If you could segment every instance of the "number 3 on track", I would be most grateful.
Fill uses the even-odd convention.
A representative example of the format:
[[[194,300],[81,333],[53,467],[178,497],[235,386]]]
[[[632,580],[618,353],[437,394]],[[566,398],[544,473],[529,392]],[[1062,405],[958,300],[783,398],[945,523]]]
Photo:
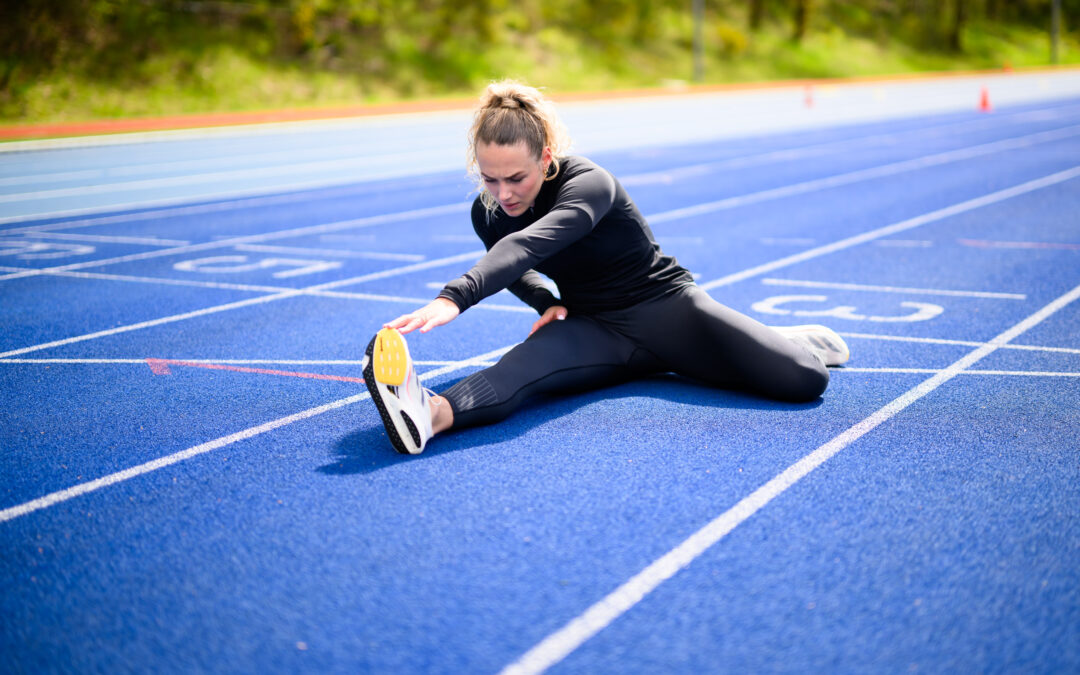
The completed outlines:
[[[828,301],[828,297],[821,295],[785,295],[771,297],[753,304],[751,309],[760,313],[778,315],[790,315],[802,317],[831,317],[852,320],[879,322],[914,322],[930,320],[941,314],[945,308],[934,304],[904,301],[899,306],[915,310],[906,314],[895,316],[883,316],[859,314],[853,306],[842,305],[824,309],[791,309],[781,306],[796,303],[823,303]]]

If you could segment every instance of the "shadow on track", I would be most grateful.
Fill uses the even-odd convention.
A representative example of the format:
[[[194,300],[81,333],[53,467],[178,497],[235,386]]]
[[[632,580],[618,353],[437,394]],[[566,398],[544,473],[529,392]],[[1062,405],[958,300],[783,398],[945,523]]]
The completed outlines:
[[[633,398],[679,405],[732,410],[752,410],[775,411],[812,410],[824,403],[822,398],[806,403],[788,403],[762,398],[750,393],[719,389],[673,374],[661,374],[586,393],[539,397],[504,421],[495,425],[455,430],[444,433],[420,455],[411,456],[395,453],[382,425],[358,429],[341,438],[336,444],[336,461],[318,468],[319,472],[329,475],[369,474],[403,462],[417,461],[457,450],[498,445],[522,436],[536,427],[573,413],[590,404]]]

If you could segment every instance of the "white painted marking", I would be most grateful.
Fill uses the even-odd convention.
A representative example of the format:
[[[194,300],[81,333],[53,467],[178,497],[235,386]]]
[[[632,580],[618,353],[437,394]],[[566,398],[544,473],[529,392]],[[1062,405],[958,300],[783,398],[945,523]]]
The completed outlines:
[[[0,353],[0,359],[49,348],[57,347],[185,320],[292,297],[302,296],[311,291],[321,291],[352,284],[404,274],[423,269],[470,260],[478,257],[477,251],[472,253],[449,257],[367,275],[321,284],[304,289],[289,290],[278,293],[220,305],[189,312],[123,326]]]
[[[460,203],[368,217],[357,219],[297,228],[255,235],[244,236],[174,248],[143,252],[106,259],[0,276],[1,281],[57,271],[65,271],[123,263],[239,245],[261,242],[274,239],[305,236],[343,230],[364,228],[467,211],[471,205]]]
[[[777,315],[790,315],[802,317],[829,317],[850,320],[890,323],[895,322],[916,322],[930,320],[941,314],[945,310],[941,306],[928,303],[919,303],[907,301],[901,302],[900,306],[916,310],[907,314],[892,316],[865,315],[856,313],[856,307],[847,305],[831,307],[823,310],[789,309],[780,306],[792,303],[820,303],[828,301],[828,297],[821,295],[788,295],[784,296],[775,296],[753,303],[751,307],[755,312]]]
[[[442,234],[440,235],[433,235],[430,240],[434,241],[456,243],[474,243],[479,239],[475,234],[468,235]]]
[[[339,173],[337,179],[323,179],[308,182],[323,186],[356,182],[356,177],[349,174],[350,170],[369,168],[375,161],[390,160],[393,164],[430,163],[432,152],[429,148],[407,152],[382,155],[328,159],[315,161],[264,166],[163,177],[114,182],[94,185],[51,189],[0,195],[0,203],[8,203],[133,191],[137,191],[204,184],[218,184],[237,179],[247,180],[297,176],[307,174],[324,172]],[[290,183],[286,186],[276,186],[275,189],[297,189],[297,183]],[[207,195],[200,195],[204,200]]]
[[[264,365],[289,366],[318,366],[323,365],[359,367],[363,364],[363,360],[275,359],[210,359],[175,357],[168,357],[168,361],[214,365],[239,365],[243,366]],[[144,367],[147,362],[147,358],[55,358],[27,359],[11,358],[0,360],[0,364],[27,365],[133,365]],[[971,369],[963,371],[958,375],[1018,376],[1033,377],[1080,377],[1080,372],[1062,371],[1020,371]],[[830,373],[913,374],[939,374],[944,369],[922,368],[864,367],[851,367],[845,366],[841,368],[831,368]],[[417,366],[427,367],[444,366],[458,362],[442,360],[414,361]],[[478,361],[472,364],[477,367],[491,367],[496,361]],[[1003,349],[1010,345],[1002,345]]]
[[[273,273],[273,278],[288,278],[323,272],[340,268],[344,264],[339,261],[330,261],[278,258],[267,258],[248,263],[248,256],[227,255],[229,256],[214,256],[178,262],[173,265],[174,270],[210,274],[221,274],[244,273],[281,267],[294,268]]]
[[[55,239],[73,241],[81,241],[93,243],[107,243],[164,246],[184,246],[189,245],[190,241],[163,239],[152,237],[114,236],[100,235],[89,235],[48,232],[25,232],[23,236],[30,238],[43,239]]]
[[[1080,166],[1072,168],[927,213],[916,217],[792,255],[729,275],[701,285],[705,290],[728,285],[832,253],[941,220],[1073,179],[1080,175]]]
[[[954,290],[885,286],[834,282],[825,282],[770,278],[765,278],[760,281],[766,285],[847,290],[892,293],[908,295],[933,295],[996,299],[1007,299],[1024,300],[1027,296],[1023,294],[992,292]]]
[[[1004,376],[1038,377],[1080,377],[1080,372],[1056,371],[1016,371],[968,369],[956,374],[961,375]],[[943,372],[943,369],[903,368],[890,368],[844,367],[840,368],[830,369],[830,373],[846,372],[851,373],[912,374],[935,374]]]
[[[988,343],[973,341],[968,341],[918,337],[897,336],[848,332],[840,332],[841,336],[850,338],[905,342],[923,344],[936,344],[952,346],[980,347]],[[1005,349],[1059,353],[1074,354],[1080,354],[1080,349],[1072,348],[1050,347],[1041,346],[1008,344],[1001,347]]]
[[[763,237],[758,240],[764,245],[777,246],[807,246],[815,244],[817,240],[810,238],[787,238]]]
[[[0,511],[0,522],[5,522],[60,503],[183,461],[309,418],[370,398],[370,394],[365,392],[306,410],[228,435],[146,463],[59,491],[25,503]],[[426,380],[497,358],[513,347],[513,345],[460,361],[451,363],[443,367],[420,375],[420,380]]]
[[[53,259],[92,254],[96,249],[92,246],[77,244],[68,244],[20,239],[0,239],[0,256],[17,256],[20,260]]]
[[[410,304],[421,306],[431,301],[431,297],[412,297],[328,290],[313,290],[308,288],[294,289],[283,286],[242,284],[186,279],[178,279],[67,271],[48,271],[48,275],[53,276],[148,284],[165,285],[264,293],[278,293],[295,291],[308,296]],[[505,311],[520,313],[535,313],[531,308],[520,305],[503,305],[486,301],[474,307],[483,310]],[[10,268],[0,267],[0,271],[19,271],[18,268]]]
[[[540,673],[556,664],[637,604],[660,585],[689,565],[738,526],[832,457],[976,363],[1080,297],[1079,285],[1040,310],[906,392],[863,420],[810,453],[717,517],[667,553],[558,630],[551,634],[502,671],[506,675]]]
[[[888,240],[881,240],[873,243],[877,246],[883,247],[904,248],[928,248],[933,246],[933,242],[928,240],[908,240],[890,239]]]
[[[0,224],[22,222],[42,219],[78,216],[109,211],[158,208],[165,209],[171,214],[191,208],[208,209],[222,209],[237,208],[228,203],[221,205],[204,205],[196,207],[182,207],[181,205],[195,199],[202,201],[220,198],[231,198],[231,200],[246,200],[249,205],[256,203],[267,203],[271,201],[296,201],[309,198],[301,195],[284,196],[272,194],[281,188],[272,187],[246,190],[236,190],[202,194],[192,197],[173,198],[154,200],[147,200],[80,209],[71,209],[52,212],[0,218]],[[342,183],[334,181],[326,182],[312,181],[291,183],[288,189],[298,191],[310,188],[332,187]],[[769,195],[762,193],[755,193],[753,202],[789,195],[780,193]],[[144,219],[148,217],[160,217],[164,213],[160,211],[155,213],[133,214],[124,217],[138,219]],[[85,226],[81,224],[69,224],[63,223],[47,226],[54,228]],[[1031,137],[1026,136],[997,142],[1002,143],[1015,142]],[[741,203],[732,203],[718,208],[728,208],[741,205]],[[632,181],[636,176],[625,176],[621,182]],[[806,189],[806,183],[800,183],[801,191],[811,191]],[[649,217],[651,221],[666,214]],[[0,144],[1,153],[5,144]],[[891,168],[898,165],[884,165]],[[980,149],[988,146],[975,146]],[[940,157],[943,155],[934,155],[930,157]],[[393,177],[390,173],[384,177]],[[953,152],[966,152],[962,150]]]
[[[280,246],[257,244],[242,244],[235,246],[236,250],[247,252],[278,253],[288,255],[315,255],[348,258],[386,260],[418,262],[424,260],[425,256],[417,254],[391,253],[386,252],[354,251],[342,249],[323,249],[289,246]]]
[[[720,170],[742,168],[784,161],[799,161],[812,157],[835,153],[853,147],[862,150],[869,147],[895,145],[903,142],[903,138],[914,137],[921,139],[940,137],[942,131],[955,135],[958,127],[971,128],[981,128],[988,126],[985,120],[966,120],[910,129],[906,131],[875,134],[771,151],[759,154],[732,158],[631,175],[620,181],[624,186],[636,186],[654,184],[672,184],[678,181],[701,177]]]
[[[328,234],[319,236],[320,241],[331,243],[333,242],[359,244],[367,245],[375,242],[376,238],[375,234]]]
[[[1023,136],[888,164],[784,186],[673,210],[647,217],[651,225],[699,216],[769,200],[789,197],[926,168],[979,157],[994,153],[1023,148],[1038,144],[1071,137],[1080,134],[1080,124],[1060,129]]]
[[[1058,242],[1005,241],[971,240],[973,239],[958,239],[957,242],[965,246],[977,248],[999,249],[1034,250],[1080,250],[1080,243]]]
[[[903,231],[1069,180],[1080,175],[1080,166],[954,205],[895,224],[861,234],[732,274],[701,286],[705,290],[734,283],[830,253],[842,250],[898,232]],[[198,316],[302,294],[297,290],[214,307],[199,311],[89,334],[2,353],[0,357],[14,356],[55,346],[59,346]],[[480,257],[475,253],[400,268],[399,274],[466,259],[470,256]],[[324,290],[335,284],[345,285],[383,277],[370,275],[322,285],[308,290]],[[447,207],[438,207],[406,213],[430,212],[440,213],[452,210],[463,211],[470,207],[464,203]],[[400,217],[402,213],[347,222],[350,227],[360,223],[370,224]],[[17,278],[20,273],[0,277],[0,280]],[[65,271],[77,266],[68,266],[60,269]],[[299,228],[306,231],[312,228]]]

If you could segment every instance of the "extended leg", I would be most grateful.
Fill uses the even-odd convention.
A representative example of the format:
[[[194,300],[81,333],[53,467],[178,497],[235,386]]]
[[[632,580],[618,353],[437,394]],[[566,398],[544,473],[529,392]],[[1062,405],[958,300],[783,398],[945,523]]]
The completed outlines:
[[[505,418],[531,396],[539,394],[589,390],[617,383],[650,370],[650,358],[638,350],[631,341],[590,318],[570,315],[566,320],[553,322],[546,325],[502,357],[496,365],[467,377],[442,393],[451,405],[454,427],[488,424]]]
[[[746,389],[774,399],[792,401],[816,400],[827,387],[829,376],[823,362],[808,349],[767,326],[716,301],[699,287],[689,287],[685,291],[617,313],[601,316],[657,356],[673,371],[720,386]]]

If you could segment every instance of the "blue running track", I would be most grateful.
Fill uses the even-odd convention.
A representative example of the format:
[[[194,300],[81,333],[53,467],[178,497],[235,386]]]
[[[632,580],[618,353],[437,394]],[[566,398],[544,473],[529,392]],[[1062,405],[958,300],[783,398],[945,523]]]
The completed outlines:
[[[779,404],[665,375],[582,395],[542,399],[498,426],[449,432],[416,458],[394,454],[361,379],[361,353],[380,324],[425,302],[481,254],[467,218],[470,188],[459,165],[464,114],[0,147],[0,385],[0,672],[566,672],[1078,672],[1080,661],[1080,97],[1071,95],[974,109],[851,119],[712,136],[580,141],[591,157],[621,178],[662,243],[720,301],[770,324],[825,323],[844,335],[854,354],[818,402]],[[505,291],[409,345],[429,387],[444,389],[523,339],[535,317]],[[635,110],[616,103],[573,107],[567,119]]]

